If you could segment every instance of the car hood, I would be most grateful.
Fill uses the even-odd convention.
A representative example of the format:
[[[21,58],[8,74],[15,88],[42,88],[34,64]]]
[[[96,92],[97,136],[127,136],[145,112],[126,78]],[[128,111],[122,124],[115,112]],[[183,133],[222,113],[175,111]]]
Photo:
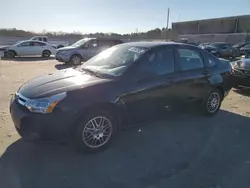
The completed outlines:
[[[65,92],[93,85],[102,82],[108,81],[107,79],[103,79],[98,77],[92,76],[89,73],[83,72],[78,71],[72,68],[70,68],[65,70],[52,73],[35,78],[27,82],[19,88],[18,93],[19,93],[26,97],[31,99],[48,97],[54,95],[64,92]]]
[[[63,51],[75,49],[77,49],[77,47],[69,46],[60,48],[57,50],[58,52]]]
[[[3,51],[9,48],[9,46],[0,46],[0,51]]]

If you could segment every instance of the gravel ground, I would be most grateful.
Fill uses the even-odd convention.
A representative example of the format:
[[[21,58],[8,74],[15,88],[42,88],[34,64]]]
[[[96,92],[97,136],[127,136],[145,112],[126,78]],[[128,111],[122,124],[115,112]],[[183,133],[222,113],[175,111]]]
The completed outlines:
[[[64,68],[53,59],[25,58],[19,58],[11,61],[0,60],[0,183],[0,187],[7,188],[38,188],[105,187],[144,187],[207,188],[223,188],[250,187],[250,107],[250,91],[232,91],[223,103],[221,111],[214,118],[207,118],[192,114],[166,115],[165,120],[159,120],[152,123],[145,123],[121,132],[115,142],[106,151],[95,154],[78,154],[69,146],[27,143],[20,139],[15,130],[9,114],[9,100],[12,94],[26,81],[34,77]]]

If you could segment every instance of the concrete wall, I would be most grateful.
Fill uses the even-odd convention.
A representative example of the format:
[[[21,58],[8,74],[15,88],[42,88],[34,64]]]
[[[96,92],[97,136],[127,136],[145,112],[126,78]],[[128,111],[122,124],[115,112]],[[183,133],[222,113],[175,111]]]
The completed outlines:
[[[239,33],[246,32],[250,32],[250,15],[244,15],[246,16],[241,16],[222,18],[212,19],[202,20],[183,22],[172,23],[172,30],[177,33],[180,34],[204,34],[225,33],[235,33],[233,32]]]
[[[199,43],[208,42],[227,42],[233,44],[239,43],[241,42],[250,41],[250,34],[244,33],[230,33],[226,34],[193,34],[179,35],[179,38],[188,38],[188,41],[191,42]]]

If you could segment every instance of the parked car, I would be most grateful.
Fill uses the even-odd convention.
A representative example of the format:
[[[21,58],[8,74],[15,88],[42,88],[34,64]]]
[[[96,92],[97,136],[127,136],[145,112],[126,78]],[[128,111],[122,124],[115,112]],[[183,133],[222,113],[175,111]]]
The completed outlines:
[[[43,57],[51,57],[49,56],[56,53],[56,51],[55,47],[54,47],[49,44],[44,42],[27,40],[28,41],[25,41],[15,44],[14,45],[2,48],[4,51],[5,56],[12,58],[16,56],[29,56],[40,55]]]
[[[243,47],[248,44],[250,44],[250,42],[243,42],[233,45],[234,48],[238,48],[239,49]]]
[[[168,108],[169,110],[181,108],[194,104],[199,104],[199,107],[205,115],[212,116],[216,114],[219,110],[223,100],[228,94],[231,88],[230,76],[231,67],[229,63],[224,63],[209,53],[195,46],[191,45],[176,43],[158,42],[135,42],[131,43],[126,43],[114,46],[100,53],[82,65],[39,77],[29,81],[20,87],[10,102],[10,113],[15,126],[18,132],[24,139],[33,140],[51,140],[68,141],[73,140],[76,146],[86,151],[95,151],[107,146],[119,129],[125,125],[126,120],[134,120],[140,117],[144,118],[156,111]]]
[[[115,45],[123,43],[122,41],[117,39],[101,38],[85,38],[78,41],[70,46],[58,49],[57,53],[56,54],[56,58],[58,61],[68,63],[74,65],[78,65],[82,63],[80,62],[86,61],[99,53],[105,49],[106,49]]]
[[[242,59],[231,63],[232,67],[232,82],[234,87],[237,88],[246,87],[250,87],[250,59]]]
[[[234,47],[230,44],[222,42],[213,42],[215,43],[210,43],[206,45],[200,47],[205,50],[206,50],[216,56],[222,58],[227,58],[231,57],[234,58],[240,55],[240,53],[238,49],[236,48],[232,48]]]
[[[249,56],[250,54],[250,43],[248,44],[247,44],[240,48],[240,51],[241,55]]]
[[[57,49],[60,48],[64,47],[69,46],[69,43],[66,41],[53,41],[49,40],[47,36],[35,36],[29,39],[30,40],[34,41],[39,41],[47,43],[57,48]],[[17,41],[17,43],[23,42],[21,41]]]

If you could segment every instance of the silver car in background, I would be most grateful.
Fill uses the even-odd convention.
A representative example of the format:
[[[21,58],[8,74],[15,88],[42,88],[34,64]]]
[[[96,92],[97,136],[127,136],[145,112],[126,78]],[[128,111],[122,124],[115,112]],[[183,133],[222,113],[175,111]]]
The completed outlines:
[[[58,49],[55,57],[58,61],[66,63],[69,63],[73,65],[78,65],[82,62],[86,61],[99,53],[104,50],[115,45],[117,45],[123,43],[122,41],[118,39],[100,38],[85,38],[76,42],[70,46]]]

